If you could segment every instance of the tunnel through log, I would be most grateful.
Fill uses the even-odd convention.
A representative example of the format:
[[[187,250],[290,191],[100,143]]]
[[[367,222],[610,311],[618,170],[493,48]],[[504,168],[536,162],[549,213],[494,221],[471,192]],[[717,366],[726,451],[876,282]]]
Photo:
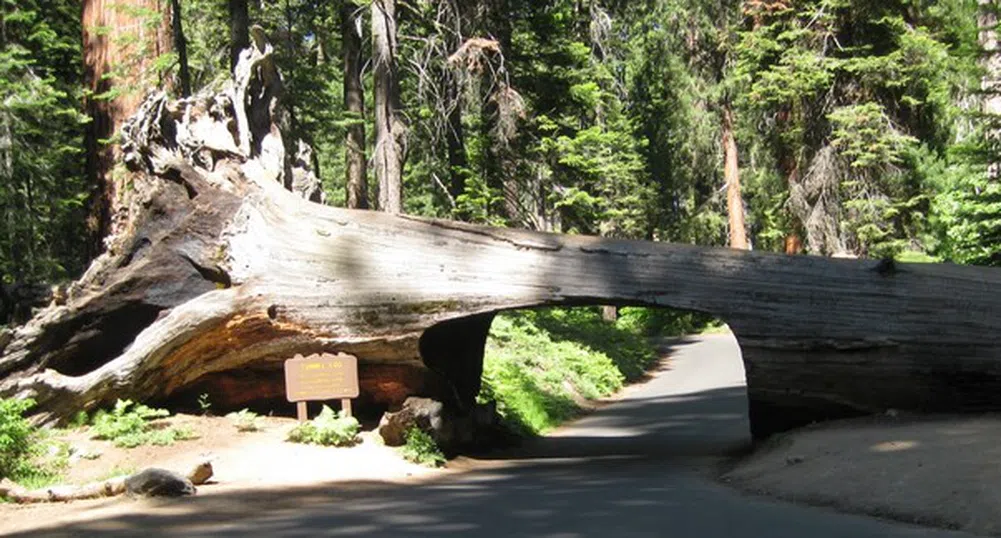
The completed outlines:
[[[109,238],[109,249],[69,291],[65,304],[52,304],[24,326],[0,333],[0,395],[36,398],[39,421],[54,421],[125,398],[155,400],[186,390],[206,376],[255,368],[296,354],[322,351],[353,353],[364,364],[421,364],[420,336],[430,330],[428,363],[451,379],[458,401],[469,401],[478,365],[445,356],[452,345],[461,357],[476,357],[464,341],[441,340],[433,326],[482,315],[462,337],[478,343],[489,313],[510,309],[569,304],[629,304],[710,312],[730,324],[744,352],[753,425],[758,436],[790,426],[775,417],[795,411],[796,422],[891,409],[941,412],[1001,410],[1001,271],[989,268],[795,256],[674,244],[552,234],[333,208],[311,202],[310,172],[295,167],[298,143],[287,136],[277,88],[246,100],[248,88],[280,83],[269,46],[256,44],[230,89],[173,102],[160,93],[149,97],[123,131],[125,162],[136,173],[120,236]],[[118,331],[111,312],[134,301],[158,309],[122,340],[109,347],[70,346],[65,327],[86,327],[87,338],[100,339]]]

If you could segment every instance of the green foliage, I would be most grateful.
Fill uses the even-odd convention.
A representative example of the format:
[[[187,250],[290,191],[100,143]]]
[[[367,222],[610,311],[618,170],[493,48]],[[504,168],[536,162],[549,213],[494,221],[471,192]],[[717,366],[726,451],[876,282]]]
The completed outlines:
[[[237,412],[229,413],[227,416],[239,432],[253,432],[261,430],[258,421],[259,415],[247,409],[243,409]]]
[[[168,428],[155,428],[151,421],[169,416],[169,411],[162,409],[156,409],[128,400],[118,400],[111,411],[99,411],[94,415],[92,427],[94,438],[112,441],[117,447],[132,448],[149,444],[160,446],[170,445],[177,441],[196,438],[194,433],[191,429],[174,427]]]
[[[15,479],[27,474],[31,474],[31,457],[36,454],[37,434],[35,429],[27,419],[21,416],[36,403],[30,399],[10,399],[0,399],[0,478],[8,477]]]
[[[210,401],[208,393],[203,393],[198,396],[197,402],[202,414],[206,416],[210,414],[210,410],[212,405]]]
[[[410,462],[429,467],[439,467],[445,464],[446,460],[445,456],[430,434],[416,427],[412,427],[405,432],[405,444],[400,448],[400,452],[405,459]]]
[[[598,398],[609,395],[621,388],[624,381],[638,379],[656,359],[656,355],[643,336],[628,329],[604,322],[596,309],[556,309],[506,313],[495,318],[486,347],[483,381],[480,400],[497,400],[499,412],[512,427],[525,434],[541,433],[576,415],[581,410],[577,400]]]
[[[4,28],[0,39],[0,223],[0,284],[26,284],[64,279],[81,271],[84,261],[84,204],[88,194],[84,179],[83,131],[84,117],[80,112],[82,69],[79,8],[68,2],[41,2],[37,0],[0,0],[0,19]]]
[[[340,412],[335,412],[329,407],[324,404],[319,415],[310,421],[297,426],[289,432],[287,440],[291,442],[309,444],[316,444],[326,446],[351,446],[357,442],[360,425],[355,417],[343,416]]]
[[[51,440],[45,431],[37,429],[22,415],[36,404],[30,399],[0,398],[0,479],[8,478],[25,487],[42,487],[50,485],[57,481],[68,464],[69,448],[68,444]]]

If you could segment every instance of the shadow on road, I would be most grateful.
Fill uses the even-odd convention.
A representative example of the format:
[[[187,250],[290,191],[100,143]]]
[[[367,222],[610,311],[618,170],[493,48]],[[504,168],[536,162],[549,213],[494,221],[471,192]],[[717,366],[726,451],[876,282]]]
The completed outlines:
[[[719,445],[705,439],[706,430],[731,431],[746,428],[744,388],[736,387],[683,396],[632,399],[610,406],[578,422],[566,435],[536,439],[514,450],[483,456],[485,469],[450,475],[419,485],[403,485],[380,482],[338,482],[313,486],[212,493],[179,500],[115,501],[128,506],[128,513],[13,535],[18,536],[88,536],[187,535],[242,536],[248,534],[298,536],[464,535],[471,532],[488,535],[546,535],[576,529],[581,532],[600,527],[612,531],[626,520],[629,527],[652,532],[666,522],[664,510],[679,502],[671,497],[689,497],[688,486],[667,484],[661,470],[691,458],[719,452]],[[628,429],[616,426],[628,417]],[[282,465],[279,461],[261,465]]]

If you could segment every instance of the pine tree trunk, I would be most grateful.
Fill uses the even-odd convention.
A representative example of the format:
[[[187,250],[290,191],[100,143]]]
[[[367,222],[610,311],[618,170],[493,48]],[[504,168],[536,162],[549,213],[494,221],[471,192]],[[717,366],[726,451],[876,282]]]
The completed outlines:
[[[744,213],[744,204],[741,192],[739,169],[738,150],[734,134],[733,116],[731,107],[727,102],[722,109],[722,140],[724,160],[724,177],[727,189],[727,199],[729,230],[729,244],[731,248],[748,250],[748,243],[746,233]]]
[[[988,177],[992,180],[1001,179],[1001,49],[998,38],[998,0],[978,0],[978,18],[979,42],[982,52],[981,61],[983,72],[981,84],[982,98],[982,112],[986,118],[987,129],[985,134],[988,148]]]
[[[182,10],[180,0],[171,0],[172,24],[172,32],[174,49],[178,56],[180,95],[186,97],[191,95],[191,80],[187,54],[186,38],[183,30],[182,19]]]
[[[449,167],[449,193],[453,201],[465,192],[468,163],[466,152],[464,130],[462,122],[462,103],[461,90],[457,78],[454,74],[448,73],[444,84],[447,93],[446,100],[451,107],[448,113],[447,122],[446,139]]]
[[[357,209],[369,209],[368,194],[365,130],[364,91],[362,79],[362,52],[361,17],[360,8],[352,2],[344,0],[341,7],[342,32],[344,103],[346,115],[350,123],[345,136],[346,184],[346,199],[348,208]]]
[[[395,0],[373,0],[372,5],[372,33],[374,76],[375,133],[374,170],[379,189],[378,202],[379,210],[393,214],[402,213],[403,144],[406,136],[405,127],[399,113],[399,85],[398,81],[395,6]]]
[[[230,46],[230,69],[235,72],[241,51],[250,46],[249,35],[249,19],[248,0],[229,0],[228,4],[229,14],[230,36],[229,42]]]

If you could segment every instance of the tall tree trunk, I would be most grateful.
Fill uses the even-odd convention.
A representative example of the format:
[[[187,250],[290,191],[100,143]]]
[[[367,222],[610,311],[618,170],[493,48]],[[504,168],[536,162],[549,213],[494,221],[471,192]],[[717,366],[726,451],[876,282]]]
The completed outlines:
[[[378,183],[378,209],[393,214],[402,213],[402,197],[403,145],[406,136],[405,127],[399,114],[400,102],[397,62],[395,0],[373,0],[372,5],[372,35],[374,70],[375,142],[374,158],[375,176]]]
[[[241,51],[249,46],[249,17],[248,0],[229,0],[228,4],[229,8],[230,42],[230,67],[231,71],[235,71]]]
[[[89,209],[88,227],[90,232],[89,253],[92,257],[104,250],[104,238],[119,231],[121,222],[115,222],[115,215],[125,203],[119,195],[120,187],[128,181],[126,174],[112,175],[112,167],[121,154],[118,145],[109,143],[126,118],[136,111],[147,90],[159,85],[158,74],[151,71],[158,57],[170,51],[169,15],[161,0],[85,0],[82,5],[84,84],[89,93],[84,107],[91,120],[86,129],[86,170],[89,182],[93,185]],[[142,13],[153,13],[162,18],[156,25],[150,25]],[[110,98],[109,91],[117,88],[124,91]]]
[[[1001,179],[1001,49],[999,45],[997,28],[999,7],[997,0],[978,0],[978,18],[979,42],[982,52],[983,77],[981,82],[982,98],[982,111],[987,119],[986,139],[988,150],[988,177],[992,180]]]
[[[722,110],[722,138],[724,161],[724,177],[727,189],[727,198],[729,229],[729,244],[731,248],[747,250],[748,244],[745,227],[744,208],[739,173],[738,150],[734,134],[733,116],[732,109],[729,103],[724,103]]]
[[[181,96],[186,97],[191,95],[191,80],[187,55],[186,40],[182,24],[182,12],[180,0],[171,0],[173,46],[178,56],[180,91]]]
[[[463,112],[461,90],[457,76],[453,73],[447,72],[445,82],[446,100],[450,107],[447,119],[446,142],[447,146],[449,169],[449,194],[455,199],[465,192],[468,163],[462,119]],[[464,214],[458,216],[464,219]]]
[[[503,115],[511,113],[512,96],[517,94],[508,84],[507,72],[501,62],[491,72],[492,79],[486,81],[485,87],[492,89],[493,93],[484,97],[485,104],[482,109],[484,134],[489,142],[485,149],[486,163],[484,174],[488,186],[502,194],[504,215],[510,224],[519,227],[524,226],[532,217],[525,214],[521,203],[522,195],[522,187],[516,172],[516,157],[511,145],[516,134],[510,129],[503,128],[504,120]],[[500,54],[496,57],[502,62],[503,56],[511,50],[513,30],[510,17],[510,7],[509,0],[487,0],[480,6],[480,19],[486,22],[481,30],[484,34],[495,36],[500,48]]]
[[[365,152],[364,91],[362,80],[362,32],[360,8],[348,0],[343,0],[341,7],[342,29],[344,104],[346,115],[350,122],[345,137],[346,181],[346,190],[347,208],[368,209],[367,165]]]

